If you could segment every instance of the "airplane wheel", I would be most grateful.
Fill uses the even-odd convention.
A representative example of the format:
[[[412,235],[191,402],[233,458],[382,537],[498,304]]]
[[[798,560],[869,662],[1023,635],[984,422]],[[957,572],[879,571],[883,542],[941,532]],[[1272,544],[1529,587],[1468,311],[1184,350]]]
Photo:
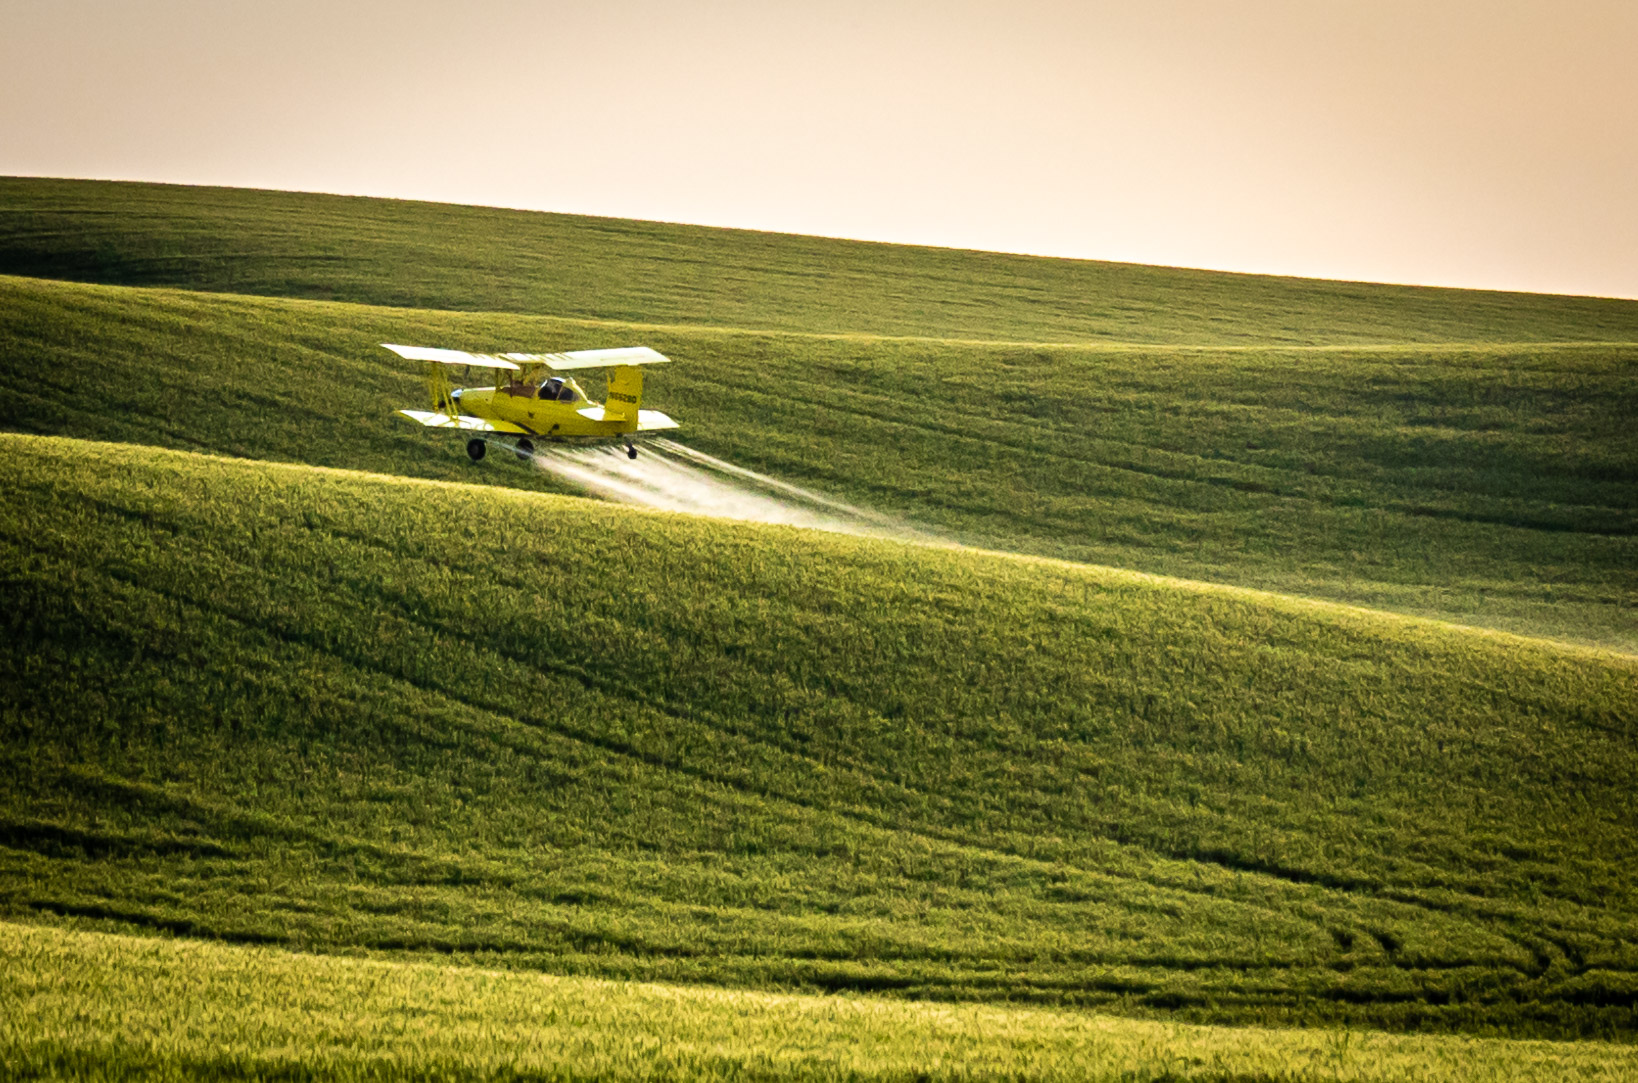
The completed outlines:
[[[519,458],[527,460],[534,453],[534,446],[528,438],[519,439],[516,445],[516,451]]]
[[[470,440],[467,445],[467,452],[471,460],[475,462],[483,459],[486,452],[486,443],[482,440],[474,438]]]
[[[635,445],[628,445],[627,450],[628,459],[636,460],[638,452]]]

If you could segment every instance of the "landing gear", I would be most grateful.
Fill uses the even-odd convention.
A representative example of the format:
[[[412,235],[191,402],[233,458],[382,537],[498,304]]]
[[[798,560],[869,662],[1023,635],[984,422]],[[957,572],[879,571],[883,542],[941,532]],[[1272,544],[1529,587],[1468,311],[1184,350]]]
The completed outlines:
[[[628,458],[635,460],[637,457],[637,449],[634,443],[628,443],[626,447]]]
[[[468,441],[466,449],[470,459],[475,462],[482,460],[486,452],[486,442],[480,439],[474,438]]]
[[[534,445],[528,438],[520,438],[516,444],[516,453],[519,459],[526,460],[532,456],[534,451]]]

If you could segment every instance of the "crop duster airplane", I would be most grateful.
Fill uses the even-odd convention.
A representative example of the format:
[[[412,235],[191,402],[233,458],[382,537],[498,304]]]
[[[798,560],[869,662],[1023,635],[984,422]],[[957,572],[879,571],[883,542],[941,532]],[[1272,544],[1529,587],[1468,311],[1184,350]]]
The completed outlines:
[[[640,409],[643,390],[643,366],[670,361],[649,347],[628,347],[543,354],[515,353],[492,355],[429,347],[381,344],[403,358],[427,362],[426,379],[432,411],[403,409],[398,412],[428,427],[516,436],[515,450],[522,457],[534,452],[534,439],[559,440],[617,439],[624,442],[629,456],[636,459],[635,437],[644,433],[677,428],[678,424],[662,412]],[[572,376],[563,374],[592,368],[607,368],[606,403],[592,402]],[[456,368],[493,370],[494,386],[453,388],[451,372]],[[469,439],[466,450],[474,462],[484,457],[487,440],[476,436]]]

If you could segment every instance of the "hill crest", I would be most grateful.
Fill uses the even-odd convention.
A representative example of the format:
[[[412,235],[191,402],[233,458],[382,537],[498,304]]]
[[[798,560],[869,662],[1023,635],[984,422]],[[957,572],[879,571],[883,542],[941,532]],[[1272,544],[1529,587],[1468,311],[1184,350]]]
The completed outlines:
[[[1313,280],[920,247],[739,230],[343,196],[93,181],[0,177],[0,273],[128,285],[167,285],[224,292],[328,298],[411,307],[552,314],[607,319],[993,341],[1291,344],[1423,341],[1638,340],[1638,301]]]

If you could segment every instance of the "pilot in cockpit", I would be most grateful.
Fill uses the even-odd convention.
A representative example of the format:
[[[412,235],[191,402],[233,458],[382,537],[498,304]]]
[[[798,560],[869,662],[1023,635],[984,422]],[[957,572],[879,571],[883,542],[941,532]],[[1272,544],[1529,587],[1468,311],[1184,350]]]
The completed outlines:
[[[551,401],[553,400],[564,403],[572,403],[577,400],[576,389],[563,378],[554,376],[545,381],[539,389],[538,396],[541,400]]]

